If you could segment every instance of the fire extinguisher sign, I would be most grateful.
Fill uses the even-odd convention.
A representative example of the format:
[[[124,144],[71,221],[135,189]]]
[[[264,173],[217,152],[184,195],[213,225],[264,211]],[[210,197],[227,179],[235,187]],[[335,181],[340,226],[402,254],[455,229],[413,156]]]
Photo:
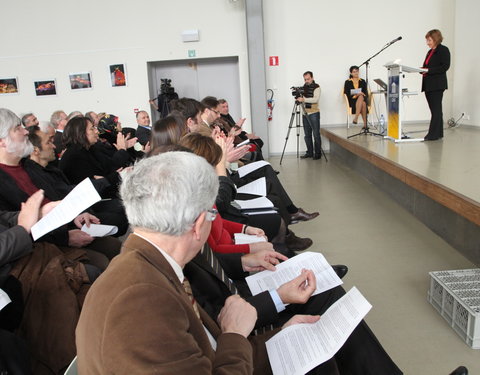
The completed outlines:
[[[278,66],[279,64],[279,57],[277,56],[270,56],[269,59],[269,65],[272,66]]]

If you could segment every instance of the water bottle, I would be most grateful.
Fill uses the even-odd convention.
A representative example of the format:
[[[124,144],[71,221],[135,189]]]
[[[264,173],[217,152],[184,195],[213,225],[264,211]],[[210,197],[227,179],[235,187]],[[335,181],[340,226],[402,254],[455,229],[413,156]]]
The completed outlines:
[[[385,130],[385,119],[383,114],[382,113],[379,121],[379,129],[380,133],[383,133]]]

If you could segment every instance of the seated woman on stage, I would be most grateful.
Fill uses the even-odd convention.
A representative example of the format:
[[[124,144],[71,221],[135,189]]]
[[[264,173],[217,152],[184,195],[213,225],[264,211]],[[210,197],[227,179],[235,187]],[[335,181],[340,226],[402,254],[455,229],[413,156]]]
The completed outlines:
[[[359,78],[359,66],[351,66],[349,70],[350,72],[350,78],[345,81],[344,88],[344,92],[348,99],[349,105],[351,107],[352,113],[354,116],[353,123],[357,124],[359,115],[361,114],[364,122],[364,128],[367,128],[367,111],[368,93],[367,84],[365,80]],[[358,94],[352,94],[351,89],[361,89],[361,92]]]

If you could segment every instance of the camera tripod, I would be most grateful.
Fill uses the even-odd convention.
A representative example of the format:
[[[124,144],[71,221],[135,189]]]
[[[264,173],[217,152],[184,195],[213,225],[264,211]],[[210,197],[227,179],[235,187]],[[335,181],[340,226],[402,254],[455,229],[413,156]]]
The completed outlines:
[[[303,118],[306,119],[312,130],[313,127],[308,114],[307,113],[303,102],[298,102],[296,99],[294,105],[292,112],[286,137],[280,161],[280,166],[282,163],[286,147],[292,127],[296,127],[296,134],[297,138],[296,145],[296,151],[297,159],[299,156],[299,141],[301,125],[300,117],[303,112]],[[327,163],[328,160],[322,147],[320,145],[320,150]],[[295,126],[292,125],[295,119]]]

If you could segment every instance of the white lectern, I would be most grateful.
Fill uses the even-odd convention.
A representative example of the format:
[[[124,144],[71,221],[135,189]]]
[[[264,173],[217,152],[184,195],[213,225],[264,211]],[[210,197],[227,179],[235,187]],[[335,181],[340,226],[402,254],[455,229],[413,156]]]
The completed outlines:
[[[388,87],[387,96],[388,126],[387,135],[385,138],[392,140],[395,142],[404,142],[423,141],[423,138],[410,138],[402,139],[402,126],[403,104],[401,99],[403,90],[402,77],[403,79],[403,73],[418,73],[425,72],[427,69],[415,68],[406,66],[395,63],[388,63],[384,65],[388,71]]]

